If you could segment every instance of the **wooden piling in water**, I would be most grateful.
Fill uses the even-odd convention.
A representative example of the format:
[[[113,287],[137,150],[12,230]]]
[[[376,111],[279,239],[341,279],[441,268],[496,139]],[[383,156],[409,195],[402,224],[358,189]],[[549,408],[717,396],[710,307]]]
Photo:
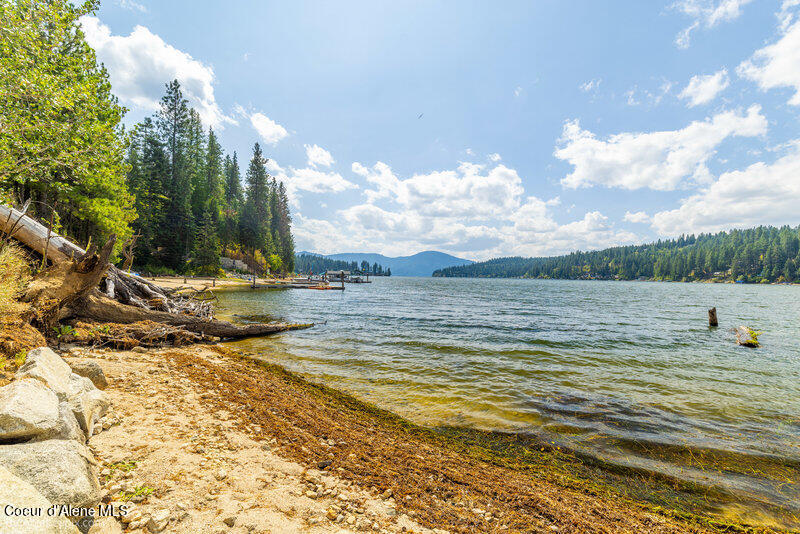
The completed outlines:
[[[712,307],[712,308],[708,310],[708,318],[709,326],[712,327],[717,327],[718,323],[717,312],[715,307]]]

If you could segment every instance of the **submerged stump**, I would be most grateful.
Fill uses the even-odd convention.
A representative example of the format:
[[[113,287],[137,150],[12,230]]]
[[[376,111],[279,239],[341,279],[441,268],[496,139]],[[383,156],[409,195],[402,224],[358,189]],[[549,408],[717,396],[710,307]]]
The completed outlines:
[[[708,309],[708,318],[709,326],[712,327],[717,327],[718,323],[716,307],[715,307]]]

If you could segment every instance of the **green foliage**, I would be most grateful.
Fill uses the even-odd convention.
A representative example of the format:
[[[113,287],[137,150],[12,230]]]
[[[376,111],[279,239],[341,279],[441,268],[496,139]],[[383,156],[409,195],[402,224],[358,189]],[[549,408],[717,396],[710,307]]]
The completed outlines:
[[[501,277],[624,280],[647,279],[673,281],[692,281],[697,280],[749,282],[797,282],[800,259],[800,228],[760,226],[756,228],[709,234],[691,235],[644,245],[617,247],[591,252],[575,252],[568,255],[544,258],[500,258],[474,264],[437,270],[433,276],[480,277]]]
[[[113,471],[118,470],[126,473],[131,471],[137,467],[137,461],[132,460],[126,461],[115,462],[109,465],[108,469],[113,472]]]
[[[126,186],[125,138],[121,121],[126,110],[119,105],[112,93],[106,70],[97,64],[95,54],[85,40],[78,21],[80,16],[94,12],[98,6],[95,1],[73,3],[68,0],[17,0],[0,2],[0,156],[0,189],[10,194],[17,200],[34,199],[30,214],[49,219],[52,206],[60,213],[61,225],[58,230],[83,242],[91,237],[102,243],[111,233],[117,233],[120,246],[131,234],[130,223],[134,220],[133,199]]]
[[[217,275],[220,268],[220,247],[215,225],[210,212],[206,210],[202,225],[199,230],[197,235],[194,254],[193,266],[196,273],[202,275]]]
[[[284,270],[283,261],[282,263],[281,257],[276,254],[270,254],[268,258],[268,265],[271,272],[280,272]]]
[[[70,336],[76,333],[75,329],[71,326],[67,325],[60,325],[53,327],[53,329],[56,335],[57,339],[61,340],[62,338]]]
[[[25,362],[27,358],[27,351],[19,351],[13,356],[13,360],[17,368],[21,367]]]
[[[141,218],[134,223],[134,230],[140,237],[134,262],[151,274],[171,274],[191,271],[198,274],[211,275],[218,273],[221,255],[228,251],[245,249],[252,258],[262,258],[262,267],[268,263],[264,260],[274,254],[279,257],[280,262],[272,262],[279,271],[292,271],[294,267],[294,245],[291,233],[291,220],[285,187],[269,176],[266,169],[266,160],[257,143],[247,173],[247,189],[243,192],[237,155],[226,156],[213,130],[204,131],[198,113],[190,108],[177,80],[167,84],[160,110],[154,118],[147,118],[134,129],[127,157],[130,168],[128,178]]]
[[[124,501],[129,501],[136,497],[145,497],[151,494],[155,491],[154,488],[149,487],[144,485],[138,487],[131,491],[119,493],[119,500]]]

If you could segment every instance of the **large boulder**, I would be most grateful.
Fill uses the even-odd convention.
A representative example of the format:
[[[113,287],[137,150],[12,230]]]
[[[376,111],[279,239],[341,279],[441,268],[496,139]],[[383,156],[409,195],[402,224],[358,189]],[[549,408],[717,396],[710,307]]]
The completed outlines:
[[[38,441],[55,438],[85,441],[85,436],[79,427],[70,407],[66,402],[60,402],[56,394],[40,381],[30,378],[24,378],[0,388],[0,443],[15,443],[27,441]]]
[[[69,364],[73,372],[78,375],[90,379],[94,386],[103,391],[108,386],[108,382],[104,373],[100,365],[92,361],[84,361],[82,362],[70,362]]]
[[[92,436],[95,425],[100,418],[108,412],[110,404],[106,395],[95,387],[91,380],[73,373],[70,377],[68,392],[68,403],[80,427],[85,434],[87,439]]]
[[[0,502],[4,506],[0,514],[0,532],[4,532],[19,534],[39,534],[43,533],[62,534],[78,534],[78,530],[73,523],[63,516],[48,517],[47,511],[51,506],[50,502],[31,484],[21,479],[4,467],[0,465]],[[22,515],[26,509],[38,515]],[[37,514],[40,509],[42,514]]]
[[[25,363],[20,367],[16,374],[16,378],[33,378],[41,381],[55,392],[61,400],[66,400],[70,383],[70,377],[72,372],[69,366],[63,359],[50,349],[46,347],[41,347],[28,352]]]
[[[59,401],[55,393],[40,381],[30,378],[24,378],[0,388],[0,442],[4,443],[26,441],[43,436],[51,436],[57,433],[61,425],[59,409]]]
[[[85,446],[73,440],[49,440],[37,442],[5,445],[0,446],[0,465],[6,468],[17,477],[29,483],[54,505],[70,505],[78,507],[94,507],[99,503],[101,495],[93,457]]]

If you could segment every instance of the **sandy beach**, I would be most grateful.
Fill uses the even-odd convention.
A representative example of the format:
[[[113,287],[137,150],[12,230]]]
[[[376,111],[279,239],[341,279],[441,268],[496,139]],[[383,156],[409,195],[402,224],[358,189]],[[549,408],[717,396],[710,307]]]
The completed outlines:
[[[707,525],[603,495],[594,494],[551,482],[536,473],[503,468],[442,444],[410,423],[323,386],[311,384],[276,367],[257,364],[221,346],[196,346],[188,348],[145,351],[96,351],[77,347],[63,354],[68,361],[92,360],[100,364],[108,379],[113,425],[91,438],[90,445],[98,459],[106,502],[132,497],[137,511],[126,519],[129,531],[136,532],[153,517],[163,520],[165,532],[328,532],[351,531],[398,532],[707,532]]]

